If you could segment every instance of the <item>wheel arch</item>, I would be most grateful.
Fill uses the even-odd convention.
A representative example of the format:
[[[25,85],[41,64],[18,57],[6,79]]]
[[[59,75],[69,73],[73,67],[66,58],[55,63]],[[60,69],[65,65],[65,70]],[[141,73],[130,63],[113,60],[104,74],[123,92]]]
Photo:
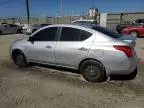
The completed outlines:
[[[25,56],[24,52],[22,50],[18,49],[15,49],[13,50],[11,55],[13,59],[15,59],[13,58],[17,55],[16,54],[20,53],[24,55]]]
[[[14,49],[12,52],[12,54],[11,54],[13,62],[19,67],[23,67],[21,68],[26,67],[30,64],[29,63],[26,56],[25,55],[22,50],[18,49]],[[25,64],[19,65],[21,64],[17,64],[16,58],[19,54],[23,56],[24,57],[23,61],[24,59]]]

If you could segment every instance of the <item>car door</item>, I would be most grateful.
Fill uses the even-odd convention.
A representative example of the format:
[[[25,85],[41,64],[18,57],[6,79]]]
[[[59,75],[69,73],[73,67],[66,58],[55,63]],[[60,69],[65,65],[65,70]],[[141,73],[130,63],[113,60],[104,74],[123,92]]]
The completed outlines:
[[[4,23],[2,30],[3,34],[6,34],[10,33],[10,29],[9,25],[5,24]]]
[[[79,29],[67,27],[63,27],[61,32],[61,36],[60,36],[55,49],[55,55],[56,59],[55,59],[57,64],[60,65],[68,67],[76,68],[77,66],[77,65],[82,58],[87,56],[88,51],[92,43],[91,42],[87,43],[84,40],[88,39],[92,34],[90,33]]]
[[[15,30],[15,28],[13,24],[9,24],[8,31],[8,33],[16,33]]]
[[[51,28],[46,28],[39,31],[32,36],[27,45],[26,50],[26,54],[29,61],[31,61],[43,63],[54,63],[55,60],[54,51],[56,44],[56,36],[58,28],[56,27],[49,27]]]
[[[17,25],[13,24],[11,27],[11,33],[17,33],[18,27]]]

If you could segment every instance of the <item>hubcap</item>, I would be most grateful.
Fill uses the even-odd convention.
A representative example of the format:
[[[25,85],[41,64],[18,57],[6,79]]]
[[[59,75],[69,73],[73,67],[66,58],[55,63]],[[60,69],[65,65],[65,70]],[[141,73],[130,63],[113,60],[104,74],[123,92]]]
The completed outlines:
[[[88,75],[88,76],[92,77],[96,77],[99,71],[100,70],[96,69],[98,68],[93,65],[87,67],[86,72]]]
[[[137,32],[132,32],[131,35],[136,36],[137,36]]]

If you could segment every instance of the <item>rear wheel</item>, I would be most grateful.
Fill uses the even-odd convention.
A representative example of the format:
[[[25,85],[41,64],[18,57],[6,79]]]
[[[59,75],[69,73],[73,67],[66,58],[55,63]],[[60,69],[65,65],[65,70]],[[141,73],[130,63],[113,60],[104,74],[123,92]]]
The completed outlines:
[[[80,69],[80,71],[83,77],[88,81],[93,82],[98,82],[96,83],[104,81],[106,77],[105,76],[105,70],[104,66],[100,63],[94,60],[89,60],[85,61],[81,64]]]
[[[120,25],[117,25],[116,28],[116,30],[119,34],[120,32]]]
[[[13,54],[13,59],[16,65],[21,68],[27,67],[28,65],[26,58],[24,55],[25,54],[23,54],[19,52],[20,53],[17,53]]]
[[[138,32],[136,31],[131,31],[130,34],[131,35],[138,37]]]

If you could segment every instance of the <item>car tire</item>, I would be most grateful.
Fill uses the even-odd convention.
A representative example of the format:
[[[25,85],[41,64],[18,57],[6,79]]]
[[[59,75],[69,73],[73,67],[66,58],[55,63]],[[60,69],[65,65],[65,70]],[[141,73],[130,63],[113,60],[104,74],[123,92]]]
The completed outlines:
[[[27,60],[24,54],[19,52],[13,55],[13,60],[16,65],[20,68],[24,68],[28,66]]]
[[[17,30],[17,34],[22,33],[22,31],[23,30],[19,29]]]
[[[118,25],[116,26],[116,30],[120,35],[120,25]]]
[[[139,36],[138,32],[136,31],[131,31],[129,34],[133,35],[137,37]]]
[[[82,75],[87,81],[92,82],[99,83],[105,80],[106,77],[105,70],[104,66],[100,63],[94,60],[88,60],[86,61],[85,61],[81,64],[80,69],[80,71]]]
[[[0,35],[2,35],[2,31],[0,31]]]

